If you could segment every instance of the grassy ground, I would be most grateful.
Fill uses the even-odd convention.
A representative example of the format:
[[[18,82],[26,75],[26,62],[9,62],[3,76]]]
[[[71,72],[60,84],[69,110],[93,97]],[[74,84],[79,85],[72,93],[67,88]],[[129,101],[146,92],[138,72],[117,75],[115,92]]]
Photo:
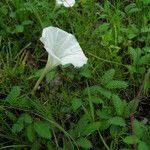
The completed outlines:
[[[150,150],[150,107],[149,103],[150,75],[150,0],[105,1],[87,0],[78,0],[73,8],[68,8],[62,7],[55,9],[55,1],[51,0],[31,0],[1,0],[0,5],[0,90],[0,149],[29,149],[36,150],[40,149],[57,150],[91,149],[96,150],[137,150]],[[46,78],[42,82],[36,94],[31,96],[31,91],[42,71],[47,61],[47,54],[42,44],[39,40],[43,28],[49,26],[55,26],[60,28],[75,35],[88,59],[88,64],[79,69],[75,69],[72,65],[63,66],[59,66],[47,74]]]

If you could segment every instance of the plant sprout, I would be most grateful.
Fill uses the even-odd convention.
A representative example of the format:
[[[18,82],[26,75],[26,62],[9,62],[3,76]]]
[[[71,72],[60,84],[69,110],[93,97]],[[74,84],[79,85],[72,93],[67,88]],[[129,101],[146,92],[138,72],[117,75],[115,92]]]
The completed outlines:
[[[75,4],[75,0],[56,0],[56,6],[58,6],[58,7],[62,5],[65,7],[71,7]]]
[[[42,74],[38,80],[32,91],[32,94],[34,94],[40,83],[47,73],[54,68],[59,65],[62,65],[71,64],[75,67],[81,67],[85,64],[87,63],[87,58],[84,54],[78,42],[75,37],[75,36],[60,29],[56,27],[47,27],[43,29],[42,36],[40,39],[41,41],[44,45],[44,47],[48,53],[48,58],[47,63]]]

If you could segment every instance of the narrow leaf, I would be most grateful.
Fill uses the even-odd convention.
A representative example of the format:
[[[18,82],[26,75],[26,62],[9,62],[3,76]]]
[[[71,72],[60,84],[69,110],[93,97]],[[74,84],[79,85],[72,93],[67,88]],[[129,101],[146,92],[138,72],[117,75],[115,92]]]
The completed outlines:
[[[33,126],[33,124],[30,124],[27,128],[27,136],[30,142],[33,142],[35,138],[35,134]]]

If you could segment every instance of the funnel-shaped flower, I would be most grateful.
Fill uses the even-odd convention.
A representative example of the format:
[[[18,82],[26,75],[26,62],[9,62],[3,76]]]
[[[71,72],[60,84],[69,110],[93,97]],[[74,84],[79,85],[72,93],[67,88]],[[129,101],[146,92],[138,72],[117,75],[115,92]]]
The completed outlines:
[[[55,27],[48,27],[44,29],[43,30],[42,36],[40,39],[43,44],[44,44],[44,48],[45,48],[49,55],[49,58],[51,67],[54,67],[60,64],[64,65],[67,64],[71,64],[75,66],[73,67],[80,67],[87,63],[87,59],[84,54],[80,46],[75,37],[75,36],[60,29]]]
[[[44,29],[43,30],[42,36],[40,39],[41,41],[44,45],[44,47],[48,53],[48,60],[44,71],[42,75],[35,86],[33,90],[34,91],[36,90],[41,81],[44,77],[48,71],[61,64],[62,65],[71,64],[75,67],[81,67],[85,64],[87,63],[87,58],[84,54],[80,46],[75,37],[75,36],[60,29],[56,27],[48,27]]]
[[[71,7],[75,4],[75,0],[56,0],[56,6],[61,6],[62,5],[66,7]]]

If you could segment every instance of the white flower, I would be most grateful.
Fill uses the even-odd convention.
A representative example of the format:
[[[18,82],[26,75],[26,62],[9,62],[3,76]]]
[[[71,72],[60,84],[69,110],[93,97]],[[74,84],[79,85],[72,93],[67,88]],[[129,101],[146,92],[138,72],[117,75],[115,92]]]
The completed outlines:
[[[81,67],[85,64],[86,64],[88,59],[87,58],[84,54],[77,40],[76,40],[75,36],[60,29],[56,27],[48,27],[43,29],[42,36],[40,39],[41,41],[44,45],[44,47],[48,53],[48,58],[46,66],[43,73],[37,82],[32,92],[33,93],[37,88],[41,81],[47,73],[49,71],[55,67],[59,65],[62,65],[71,64],[75,67]]]
[[[49,58],[49,64],[50,64],[52,68],[60,64],[64,65],[69,64],[75,65],[73,66],[76,67],[81,67],[85,64],[87,63],[87,59],[84,54],[78,42],[75,37],[75,36],[60,29],[56,27],[48,27],[44,29],[43,30],[42,36],[40,39],[49,55],[48,60]]]
[[[71,7],[75,4],[75,0],[56,0],[56,6],[58,6],[62,5],[66,7]]]

